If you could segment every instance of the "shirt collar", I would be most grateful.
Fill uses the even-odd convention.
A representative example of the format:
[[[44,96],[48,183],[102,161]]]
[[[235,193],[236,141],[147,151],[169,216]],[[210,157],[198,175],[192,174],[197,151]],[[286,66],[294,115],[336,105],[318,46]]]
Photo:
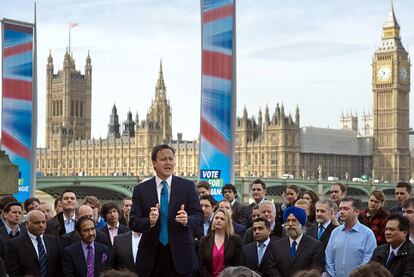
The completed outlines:
[[[351,230],[356,232],[360,232],[362,230],[360,229],[364,227],[362,225],[358,220],[355,225],[354,223],[354,225],[350,230],[351,232]],[[345,224],[343,224],[341,225],[342,231],[345,231]]]
[[[162,184],[161,183],[163,180],[157,176],[155,176],[155,179],[157,187],[158,187],[162,188]],[[170,191],[171,189],[172,175],[168,177],[165,181],[167,182],[168,188]]]
[[[328,229],[326,228],[330,225],[331,221],[330,220],[328,221],[322,225],[324,228],[324,229]]]
[[[84,251],[87,251],[88,250],[87,247],[90,246],[92,247],[92,250],[94,250],[94,242],[90,243],[92,244],[87,244],[81,240],[81,244]]]
[[[37,236],[36,236],[28,231],[27,232],[27,233],[32,240],[37,240]],[[40,236],[43,240],[43,234],[42,234]]]
[[[236,201],[236,199],[235,199],[231,202],[231,206],[233,206]]]
[[[257,246],[260,246],[258,245],[263,244],[266,248],[270,242],[270,237],[268,237],[265,241],[261,243],[259,242],[257,242]]]
[[[114,229],[118,229],[120,224],[119,222],[118,222],[115,227],[111,227],[108,223],[107,225],[109,230]]]
[[[394,249],[393,249],[391,245],[389,247],[389,254],[392,250],[396,256],[397,255],[399,251],[399,250],[401,247],[405,242],[404,240],[404,242]]]
[[[287,237],[289,237],[290,245],[292,245],[293,241],[296,241],[297,245],[299,245],[304,233],[302,233],[299,237],[294,240],[289,236]]]
[[[7,225],[9,224],[5,223],[6,231],[7,229],[7,234],[8,234],[13,230]],[[21,226],[17,225],[17,232],[20,232],[20,227]]]
[[[143,233],[140,233],[132,231],[132,236],[136,238],[140,238],[142,234]]]
[[[70,219],[70,220],[75,222],[75,214],[70,218],[67,218],[63,212],[63,218],[64,222],[68,222],[66,221],[69,220]]]

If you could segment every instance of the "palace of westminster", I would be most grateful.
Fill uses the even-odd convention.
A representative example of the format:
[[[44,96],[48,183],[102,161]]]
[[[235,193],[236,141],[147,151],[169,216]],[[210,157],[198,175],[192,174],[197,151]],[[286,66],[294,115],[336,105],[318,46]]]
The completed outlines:
[[[286,112],[284,106],[277,104],[272,112],[267,105],[263,114],[260,109],[257,118],[249,116],[247,110],[236,120],[235,157],[235,175],[277,178],[289,173],[296,178],[318,178],[321,171],[323,178],[334,176],[344,179],[365,175],[385,181],[409,180],[411,176],[409,138],[409,114],[410,62],[408,54],[401,43],[400,30],[392,7],[383,28],[382,41],[372,57],[372,78],[373,112],[362,115],[361,129],[358,125],[358,116],[350,114],[340,116],[341,129],[309,127],[300,127],[300,110],[297,106],[294,115]],[[197,175],[199,158],[199,141],[187,141],[182,139],[182,134],[178,133],[175,140],[172,135],[172,117],[161,65],[151,106],[144,120],[140,120],[137,113],[135,117],[129,112],[125,121],[121,124],[114,104],[109,120],[107,139],[91,139],[91,93],[92,74],[91,57],[87,55],[84,75],[77,69],[72,56],[66,51],[63,64],[63,69],[54,74],[53,57],[49,54],[47,66],[46,107],[46,146],[37,150],[37,171],[45,175],[87,175],[104,176],[122,173],[143,176],[152,175],[153,171],[150,156],[151,149],[156,144],[167,143],[176,149],[176,161],[175,174],[189,176]]]

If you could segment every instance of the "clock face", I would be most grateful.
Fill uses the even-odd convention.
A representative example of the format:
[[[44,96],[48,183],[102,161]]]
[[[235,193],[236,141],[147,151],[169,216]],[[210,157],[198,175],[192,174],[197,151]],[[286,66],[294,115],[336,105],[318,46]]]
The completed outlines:
[[[403,65],[404,66],[401,66],[400,72],[400,76],[402,81],[406,81],[408,77],[408,74],[407,67]]]
[[[380,66],[377,71],[377,79],[380,81],[387,81],[391,79],[391,68],[388,66]]]

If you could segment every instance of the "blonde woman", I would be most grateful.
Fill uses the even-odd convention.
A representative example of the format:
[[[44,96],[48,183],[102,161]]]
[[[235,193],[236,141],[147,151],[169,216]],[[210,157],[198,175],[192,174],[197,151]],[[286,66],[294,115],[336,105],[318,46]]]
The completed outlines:
[[[214,213],[211,232],[206,236],[201,239],[198,252],[200,269],[200,277],[211,277],[209,276],[217,277],[224,268],[230,266],[237,266],[239,263],[239,259],[242,243],[240,237],[234,234],[234,231],[231,217],[228,211],[224,208],[220,208]]]

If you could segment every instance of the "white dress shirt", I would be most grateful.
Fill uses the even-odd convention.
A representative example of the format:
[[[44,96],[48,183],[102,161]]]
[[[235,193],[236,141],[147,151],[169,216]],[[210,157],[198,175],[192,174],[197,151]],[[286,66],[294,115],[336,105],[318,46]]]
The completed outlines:
[[[160,183],[164,180],[161,179],[157,176],[155,176],[156,185],[158,198],[159,203],[161,202],[160,198],[161,194],[161,189],[162,191],[163,185]],[[172,176],[171,174],[165,181],[167,182],[168,188],[168,201],[170,198],[171,188]]]
[[[36,252],[36,253],[39,258],[39,253],[38,246],[37,237],[29,232],[28,230],[27,233],[29,236]],[[40,235],[40,236],[45,252],[46,255],[47,253],[47,252],[43,237],[43,234]]]
[[[141,233],[137,233],[133,231],[132,232],[132,236],[131,234],[132,240],[132,251],[134,263],[136,263],[136,258],[138,250],[138,246],[142,235]]]

